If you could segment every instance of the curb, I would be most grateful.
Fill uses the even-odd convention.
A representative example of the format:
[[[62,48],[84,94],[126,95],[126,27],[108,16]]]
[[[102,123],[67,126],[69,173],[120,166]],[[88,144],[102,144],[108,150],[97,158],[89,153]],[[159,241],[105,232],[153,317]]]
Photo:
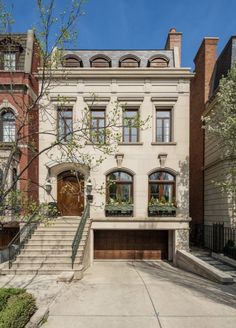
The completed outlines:
[[[41,326],[47,319],[49,315],[49,306],[41,306],[43,307],[39,308],[31,318],[29,322],[26,324],[25,328],[36,328]]]

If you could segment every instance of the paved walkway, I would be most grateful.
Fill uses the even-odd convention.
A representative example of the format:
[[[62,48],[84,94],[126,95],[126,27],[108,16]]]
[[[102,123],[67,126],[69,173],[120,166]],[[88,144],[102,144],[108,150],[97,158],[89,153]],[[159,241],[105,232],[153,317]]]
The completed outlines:
[[[236,328],[236,284],[224,286],[207,281],[199,277],[176,268],[165,262],[96,262],[86,273],[83,281],[71,283],[63,294],[59,295],[51,306],[48,321],[42,328],[159,328],[223,328]]]

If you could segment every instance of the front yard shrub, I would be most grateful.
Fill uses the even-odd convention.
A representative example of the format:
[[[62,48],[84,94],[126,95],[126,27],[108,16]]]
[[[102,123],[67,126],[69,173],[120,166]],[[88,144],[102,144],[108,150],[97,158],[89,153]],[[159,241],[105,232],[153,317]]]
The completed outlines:
[[[25,291],[24,289],[12,288],[0,288],[0,312],[6,307],[8,300],[11,296],[18,295],[24,293]]]
[[[27,293],[23,290],[22,289],[22,293],[10,296],[7,301],[7,303],[4,308],[0,313],[0,328],[24,328],[27,323],[36,310],[37,309],[35,300],[33,296],[32,295]]]

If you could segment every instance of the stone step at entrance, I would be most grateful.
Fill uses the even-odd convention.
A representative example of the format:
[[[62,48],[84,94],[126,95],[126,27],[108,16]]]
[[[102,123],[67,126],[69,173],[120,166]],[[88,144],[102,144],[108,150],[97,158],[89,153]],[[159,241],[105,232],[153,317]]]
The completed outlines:
[[[63,272],[72,272],[72,243],[80,222],[80,218],[77,217],[76,219],[64,218],[53,219],[49,224],[41,223],[35,231],[31,238],[14,261],[10,269],[6,267],[0,273],[7,274],[59,274]],[[84,269],[82,265],[83,256],[87,240],[89,235],[91,223],[91,219],[89,219],[86,224],[84,229],[73,268],[76,277],[82,277],[83,269]]]

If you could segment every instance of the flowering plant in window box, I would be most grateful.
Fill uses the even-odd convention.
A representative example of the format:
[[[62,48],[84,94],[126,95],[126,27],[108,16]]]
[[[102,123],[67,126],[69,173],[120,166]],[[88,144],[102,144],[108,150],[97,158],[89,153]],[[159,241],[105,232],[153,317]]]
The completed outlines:
[[[148,216],[176,216],[176,204],[174,200],[172,202],[168,201],[167,202],[165,198],[160,199],[162,200],[156,199],[155,199],[152,197],[148,205]]]
[[[106,216],[132,216],[133,212],[133,204],[129,203],[131,202],[122,201],[118,200],[110,199],[108,204],[105,205],[105,212]]]

